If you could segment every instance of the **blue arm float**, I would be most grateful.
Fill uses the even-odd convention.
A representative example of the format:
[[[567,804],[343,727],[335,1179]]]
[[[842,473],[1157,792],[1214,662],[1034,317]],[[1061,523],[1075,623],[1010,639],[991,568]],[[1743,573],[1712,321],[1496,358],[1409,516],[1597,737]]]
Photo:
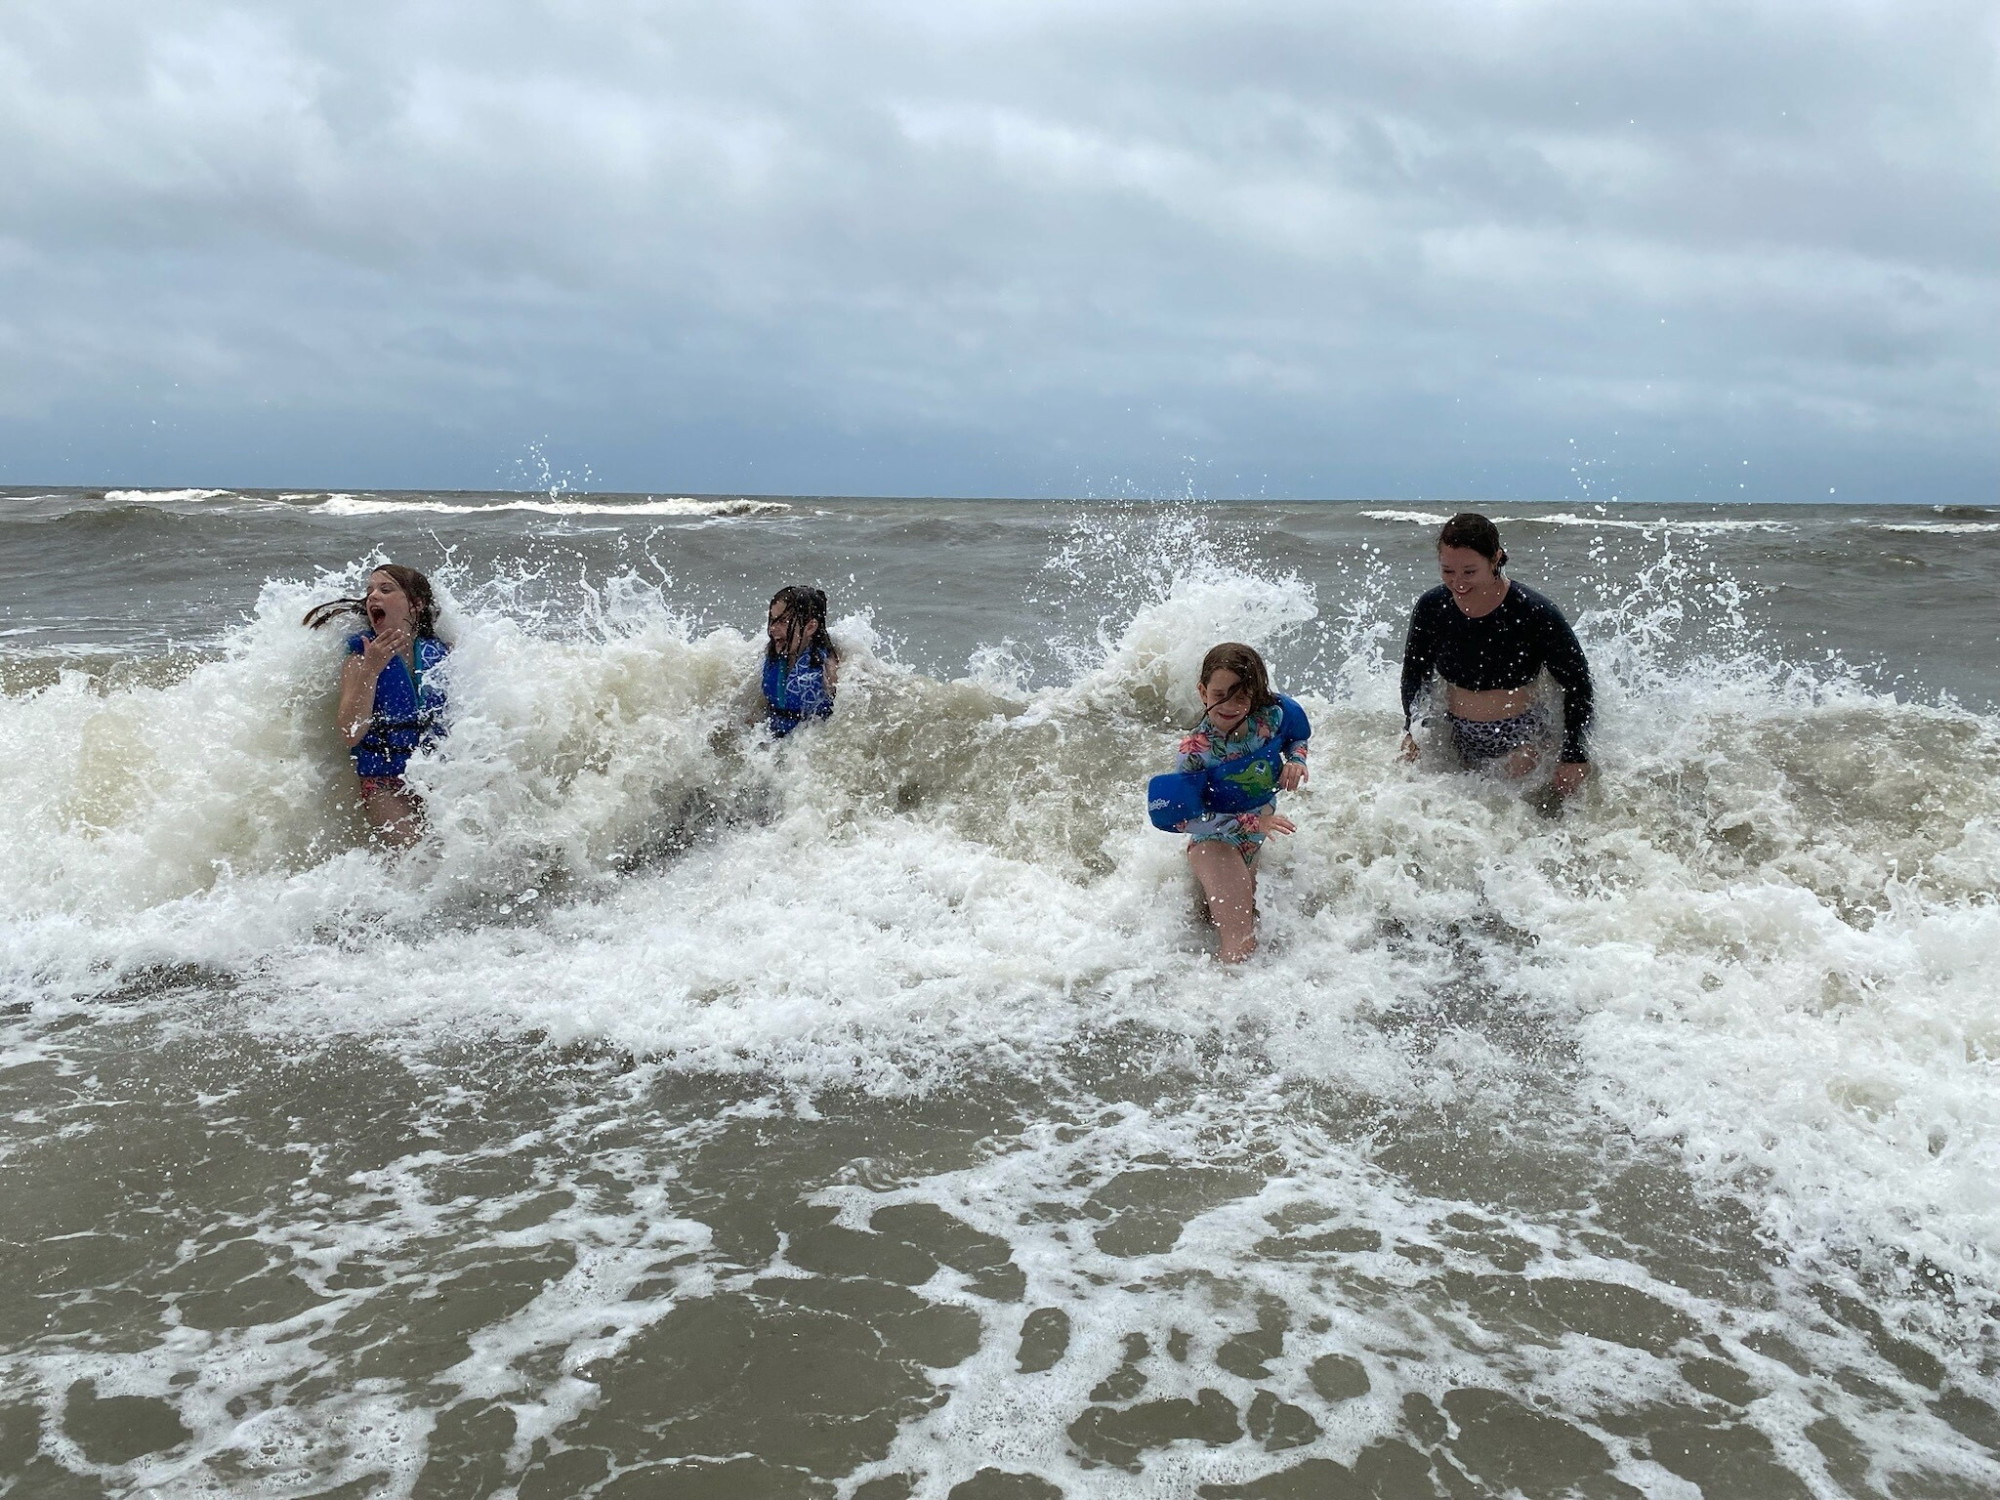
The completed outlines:
[[[1148,811],[1153,826],[1164,831],[1177,831],[1184,822],[1206,815],[1203,797],[1204,776],[1186,773],[1167,773],[1150,778],[1147,788]]]

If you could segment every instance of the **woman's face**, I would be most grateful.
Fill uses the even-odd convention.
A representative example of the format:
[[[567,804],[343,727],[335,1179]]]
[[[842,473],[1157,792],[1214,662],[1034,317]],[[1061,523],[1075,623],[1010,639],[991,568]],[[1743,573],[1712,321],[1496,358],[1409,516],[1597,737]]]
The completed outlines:
[[[1455,597],[1464,598],[1481,593],[1493,587],[1500,579],[1495,564],[1480,553],[1468,548],[1441,545],[1438,550],[1439,564],[1443,582]]]
[[[1250,695],[1247,687],[1233,671],[1218,668],[1198,687],[1199,695],[1212,726],[1226,734],[1232,732],[1250,712]]]
[[[414,630],[415,613],[408,596],[391,575],[379,571],[371,574],[365,600],[367,615],[372,629],[378,635],[390,630]]]
[[[787,653],[802,649],[809,644],[818,627],[817,621],[805,620],[794,639],[794,627],[784,603],[775,603],[770,606],[767,618],[767,635],[779,651]]]

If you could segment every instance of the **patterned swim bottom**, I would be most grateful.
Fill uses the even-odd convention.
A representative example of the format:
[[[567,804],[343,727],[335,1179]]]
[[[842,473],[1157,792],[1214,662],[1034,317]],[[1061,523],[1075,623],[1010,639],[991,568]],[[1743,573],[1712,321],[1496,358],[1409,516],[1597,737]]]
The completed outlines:
[[[1190,833],[1190,846],[1205,842],[1224,843],[1234,849],[1247,864],[1255,862],[1267,836],[1257,829],[1256,819],[1275,810],[1275,803],[1267,803],[1245,815],[1222,815],[1202,820]]]
[[[404,786],[404,778],[400,776],[364,776],[359,776],[360,789],[363,799],[367,800],[383,794],[401,792]]]
[[[1463,760],[1469,763],[1478,763],[1497,759],[1538,738],[1542,731],[1542,716],[1537,710],[1495,721],[1471,720],[1452,715],[1447,716],[1454,746]]]

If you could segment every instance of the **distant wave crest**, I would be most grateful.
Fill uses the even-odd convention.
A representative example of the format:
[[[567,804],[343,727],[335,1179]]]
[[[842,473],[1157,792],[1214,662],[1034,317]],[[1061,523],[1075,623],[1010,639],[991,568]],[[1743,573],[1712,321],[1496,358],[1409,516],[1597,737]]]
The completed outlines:
[[[1446,513],[1403,509],[1361,510],[1361,516],[1369,519],[1393,522],[1404,522],[1441,525],[1451,518]]]
[[[160,503],[193,502],[234,496],[235,492],[222,489],[189,488],[191,489],[157,490],[134,489],[105,491],[105,500],[115,503]]]
[[[322,514],[342,516],[418,513],[449,515],[473,515],[517,511],[559,516],[740,516],[784,513],[791,507],[777,501],[742,499],[703,500],[686,497],[612,501],[525,498],[462,504],[441,501],[367,497],[341,493],[330,495],[313,509]]]
[[[1875,529],[1891,533],[1943,534],[1955,535],[1993,533],[2000,532],[2000,522],[1921,522],[1915,523],[1880,524]]]
[[[1535,524],[1602,528],[1646,532],[1669,531],[1696,534],[1755,531],[1786,532],[1795,529],[1791,523],[1768,519],[1722,519],[1672,520],[1665,518],[1645,520],[1578,515],[1569,511],[1544,515],[1506,518],[1511,524]]]
[[[1786,532],[1795,529],[1790,523],[1768,519],[1715,519],[1673,520],[1665,518],[1646,520],[1583,515],[1565,511],[1533,516],[1495,516],[1500,524],[1531,524],[1612,529],[1649,533],[1668,531],[1698,534],[1750,531]],[[1358,513],[1368,519],[1391,522],[1441,525],[1451,518],[1447,513],[1412,509],[1368,509]]]

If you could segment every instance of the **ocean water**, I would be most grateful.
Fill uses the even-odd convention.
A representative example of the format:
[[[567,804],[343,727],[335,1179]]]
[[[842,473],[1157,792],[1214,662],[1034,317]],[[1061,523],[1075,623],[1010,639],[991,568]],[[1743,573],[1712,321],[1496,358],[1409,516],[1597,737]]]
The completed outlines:
[[[1980,1497],[2000,1492],[2000,906],[2000,510],[1495,505],[1518,576],[1569,610],[1601,682],[1596,778],[1570,807],[1441,763],[1398,764],[1395,671],[1408,602],[1429,582],[1437,507],[15,490],[0,516],[0,1490],[24,1496],[671,1497]],[[1266,859],[1258,959],[1221,970],[1175,839],[1146,827],[1138,788],[1192,717],[1198,657],[1220,638],[1253,641],[1315,718],[1312,779]],[[446,596],[454,732],[411,776],[431,807],[431,837],[404,857],[368,845],[331,721],[341,641],[297,620],[385,559],[423,567]],[[775,748],[744,728],[765,598],[791,580],[826,585],[848,660],[837,717]]]

